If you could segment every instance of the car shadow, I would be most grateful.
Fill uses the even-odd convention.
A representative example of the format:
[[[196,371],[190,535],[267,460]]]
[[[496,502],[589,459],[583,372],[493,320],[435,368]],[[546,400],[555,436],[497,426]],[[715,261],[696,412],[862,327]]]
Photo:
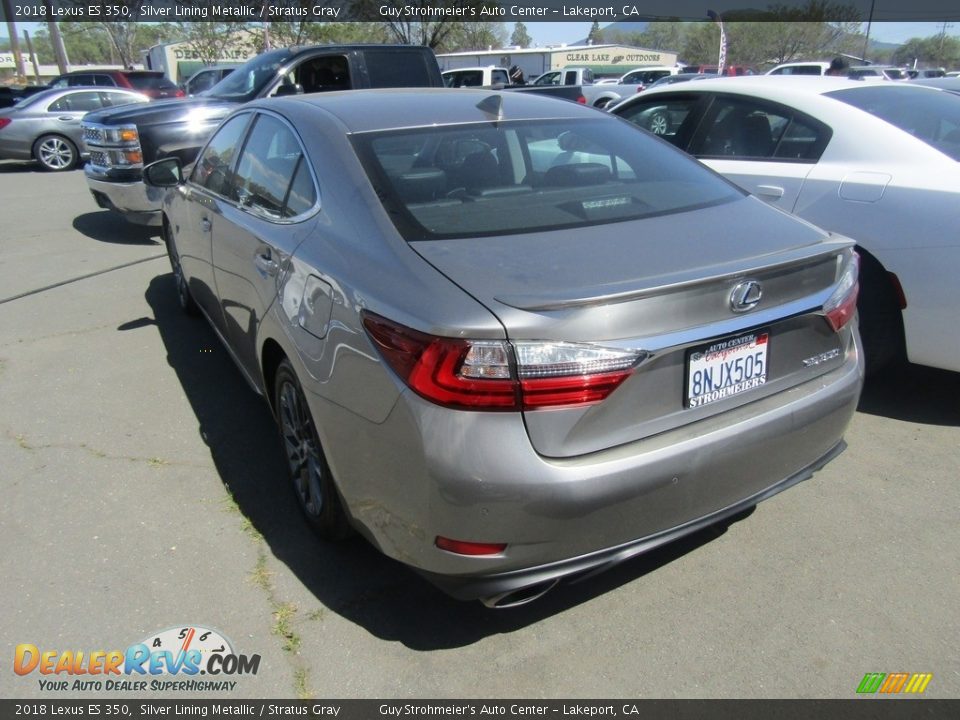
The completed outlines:
[[[162,244],[160,228],[130,223],[115,213],[107,210],[86,213],[75,217],[72,224],[74,229],[86,236],[97,241],[116,244],[135,245],[150,245],[154,246]]]
[[[39,164],[34,161],[27,161],[12,160],[0,162],[0,174],[30,173],[31,172],[44,172]]]
[[[858,412],[899,420],[923,424],[960,427],[960,373],[905,363],[880,374],[867,378],[858,407]]]
[[[287,486],[280,438],[267,404],[251,390],[204,319],[186,317],[177,304],[172,276],[168,274],[153,278],[145,295],[155,317],[131,319],[118,327],[119,332],[156,324],[167,353],[167,362],[173,368],[197,419],[199,432],[207,446],[223,484],[276,559],[285,564],[323,607],[361,626],[377,638],[400,642],[413,650],[426,651],[467,646],[495,634],[510,633],[588,601],[657,570],[722,535],[734,523],[750,514],[751,510],[580,582],[563,583],[543,598],[525,606],[501,610],[488,609],[478,602],[465,603],[449,598],[404,565],[385,557],[359,536],[339,543],[323,542],[316,537],[302,518],[292,490]]]

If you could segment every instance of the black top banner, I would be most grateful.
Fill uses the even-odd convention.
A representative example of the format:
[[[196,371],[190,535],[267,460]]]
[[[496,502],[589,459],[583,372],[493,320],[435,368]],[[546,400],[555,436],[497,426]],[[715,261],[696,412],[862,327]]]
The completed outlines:
[[[828,21],[897,22],[912,21],[945,22],[960,19],[960,4],[953,0],[780,0],[773,2],[742,0],[552,0],[114,0],[11,0],[11,20],[19,22],[43,22],[51,20],[87,21],[265,22],[370,22],[393,21],[409,22],[466,21],[515,22],[600,21],[707,20],[708,15],[731,21]]]

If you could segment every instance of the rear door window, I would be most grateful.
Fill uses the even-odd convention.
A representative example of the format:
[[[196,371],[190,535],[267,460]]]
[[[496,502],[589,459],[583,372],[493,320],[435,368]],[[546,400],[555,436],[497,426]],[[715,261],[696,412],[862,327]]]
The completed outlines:
[[[98,92],[91,91],[87,92],[81,92],[69,93],[50,105],[48,112],[88,112],[101,109],[103,105]]]
[[[650,132],[666,140],[684,150],[695,129],[700,113],[700,108],[705,102],[698,94],[677,94],[649,96],[620,108],[615,111],[617,115]]]
[[[696,157],[738,159],[813,162],[818,160],[831,136],[829,127],[788,107],[747,98],[720,95],[715,98],[699,130],[687,150]]]

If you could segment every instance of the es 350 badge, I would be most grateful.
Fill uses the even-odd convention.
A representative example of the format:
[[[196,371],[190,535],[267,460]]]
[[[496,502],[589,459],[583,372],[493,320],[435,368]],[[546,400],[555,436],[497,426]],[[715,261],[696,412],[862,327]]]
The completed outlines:
[[[41,649],[36,645],[27,643],[16,645],[13,671],[22,677],[37,672],[44,677],[39,679],[40,689],[56,691],[93,690],[119,691],[174,690],[196,691],[211,690],[233,690],[237,683],[221,676],[257,675],[261,658],[259,654],[246,655],[235,652],[232,643],[217,630],[197,625],[168,628],[129,646],[124,650],[96,651]],[[90,676],[90,679],[61,680],[65,676]],[[198,680],[197,675],[217,678]],[[187,679],[170,680],[166,678],[179,676]]]

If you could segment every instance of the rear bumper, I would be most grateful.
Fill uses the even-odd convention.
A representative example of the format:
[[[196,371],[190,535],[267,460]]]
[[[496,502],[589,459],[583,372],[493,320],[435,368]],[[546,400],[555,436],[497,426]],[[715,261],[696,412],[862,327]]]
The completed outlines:
[[[735,514],[807,478],[842,451],[844,432],[856,408],[864,374],[858,340],[851,341],[842,366],[794,387],[686,426],[604,451],[562,460],[546,458],[533,451],[519,414],[453,412],[435,406],[407,391],[383,424],[373,425],[319,400],[314,407],[335,478],[358,528],[386,554],[409,565],[454,597],[462,599],[488,597],[613,565]],[[438,535],[458,540],[507,544],[506,550],[495,556],[467,557],[441,550],[433,544]]]
[[[96,167],[88,164],[85,168],[85,178],[92,194],[99,207],[112,210],[121,214],[130,221],[137,224],[159,226],[161,222],[161,208],[164,191],[159,188],[148,188],[142,181],[118,180],[112,179]]]

